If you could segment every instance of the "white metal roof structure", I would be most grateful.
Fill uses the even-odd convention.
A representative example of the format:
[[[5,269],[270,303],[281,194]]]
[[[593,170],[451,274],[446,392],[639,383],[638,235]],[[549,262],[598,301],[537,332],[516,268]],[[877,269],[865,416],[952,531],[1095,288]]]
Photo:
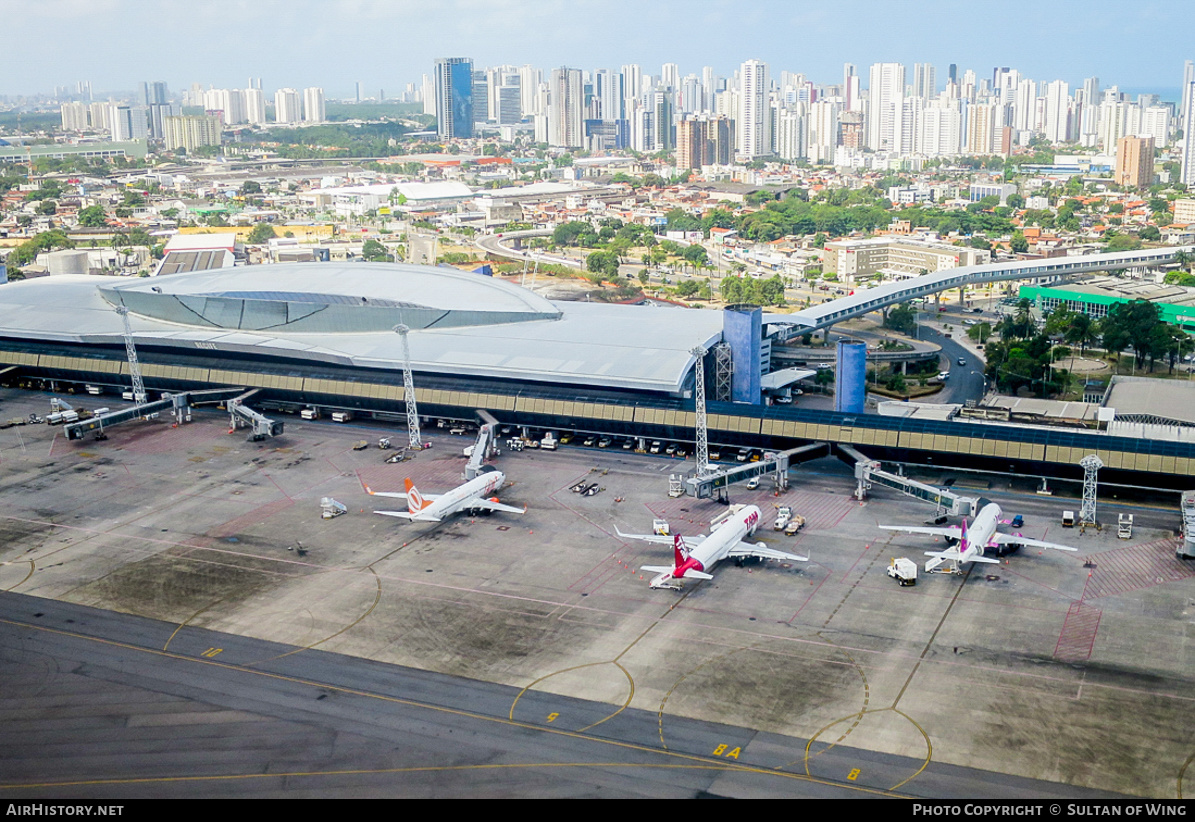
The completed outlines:
[[[452,269],[387,263],[305,263],[242,267],[157,278],[122,279],[72,276],[16,282],[0,287],[0,337],[40,342],[120,344],[122,324],[114,308],[128,306],[136,345],[269,356],[401,371],[401,343],[393,328],[402,322],[411,328],[409,339],[414,370],[429,373],[681,394],[696,359],[689,351],[698,344],[708,348],[722,338],[722,312],[673,308],[550,301],[502,280]]]

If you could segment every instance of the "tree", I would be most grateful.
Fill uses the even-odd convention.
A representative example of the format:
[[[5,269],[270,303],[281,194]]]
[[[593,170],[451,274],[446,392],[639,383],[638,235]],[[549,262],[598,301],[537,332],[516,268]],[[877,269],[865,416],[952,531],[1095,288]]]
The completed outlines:
[[[685,248],[682,255],[685,260],[695,267],[701,267],[707,265],[709,260],[706,250],[703,246],[697,244],[693,244]]]
[[[277,237],[274,227],[266,223],[258,223],[251,230],[247,238],[248,244],[265,244],[268,240]]]
[[[1085,352],[1086,345],[1099,339],[1097,324],[1089,315],[1082,313],[1075,313],[1070,324],[1064,331],[1064,338],[1068,343],[1080,345],[1081,355]]]
[[[588,271],[610,278],[617,277],[620,263],[618,256],[612,252],[599,250],[590,253],[586,261],[586,267]]]
[[[916,312],[909,303],[903,303],[892,308],[888,311],[884,321],[884,326],[906,334],[913,334],[916,330]]]
[[[368,239],[363,245],[362,254],[363,258],[370,262],[393,262],[393,257],[387,251],[383,244],[374,239]]]
[[[967,332],[968,337],[979,344],[984,345],[992,333],[992,327],[989,322],[983,321],[969,328]]]
[[[252,180],[246,180],[242,185],[240,189],[240,194],[244,196],[262,193],[262,188],[260,184]]]
[[[56,214],[57,208],[57,203],[53,200],[47,199],[39,202],[35,208],[35,213],[39,215],[48,216]]]
[[[87,227],[104,227],[107,223],[105,211],[101,205],[93,205],[81,209],[78,213],[78,222],[80,226]]]
[[[1027,253],[1029,248],[1028,242],[1025,236],[1022,232],[1018,231],[1013,233],[1010,242],[1010,247],[1013,252],[1020,253]]]

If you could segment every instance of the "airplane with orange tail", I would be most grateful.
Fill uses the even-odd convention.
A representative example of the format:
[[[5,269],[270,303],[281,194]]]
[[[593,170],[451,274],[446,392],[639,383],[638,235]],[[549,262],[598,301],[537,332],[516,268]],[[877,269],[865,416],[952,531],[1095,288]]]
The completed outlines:
[[[408,511],[373,511],[377,514],[416,521],[439,522],[449,516],[464,511],[499,511],[521,514],[526,510],[500,503],[494,493],[505,484],[505,473],[487,465],[479,476],[442,495],[421,494],[409,477],[405,481],[405,492],[375,492],[366,485],[366,490],[371,496],[390,497],[408,500]]]

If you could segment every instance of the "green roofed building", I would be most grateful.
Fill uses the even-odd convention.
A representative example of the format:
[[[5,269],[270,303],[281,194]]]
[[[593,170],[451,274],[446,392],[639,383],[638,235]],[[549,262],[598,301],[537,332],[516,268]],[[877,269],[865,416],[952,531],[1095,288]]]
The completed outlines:
[[[16,163],[41,159],[65,159],[71,157],[96,158],[105,159],[121,156],[143,159],[147,156],[147,143],[143,140],[120,142],[84,142],[73,144],[42,144],[23,146],[0,146],[0,163]]]
[[[1087,281],[1056,286],[1020,286],[1019,297],[1032,300],[1036,308],[1044,315],[1051,313],[1058,306],[1063,303],[1070,309],[1098,319],[1106,316],[1112,305],[1144,299],[1158,306],[1160,319],[1177,326],[1190,333],[1195,333],[1195,288],[1162,284],[1149,280],[1124,279],[1115,277],[1099,277]]]

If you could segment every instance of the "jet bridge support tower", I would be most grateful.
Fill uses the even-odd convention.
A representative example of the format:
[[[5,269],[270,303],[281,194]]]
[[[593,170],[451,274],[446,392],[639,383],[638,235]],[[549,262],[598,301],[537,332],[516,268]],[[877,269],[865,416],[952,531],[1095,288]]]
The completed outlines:
[[[413,380],[408,336],[410,328],[404,324],[400,324],[394,327],[394,331],[400,335],[402,343],[403,366],[404,402],[407,416],[409,443],[409,448],[418,450],[423,448]]]

